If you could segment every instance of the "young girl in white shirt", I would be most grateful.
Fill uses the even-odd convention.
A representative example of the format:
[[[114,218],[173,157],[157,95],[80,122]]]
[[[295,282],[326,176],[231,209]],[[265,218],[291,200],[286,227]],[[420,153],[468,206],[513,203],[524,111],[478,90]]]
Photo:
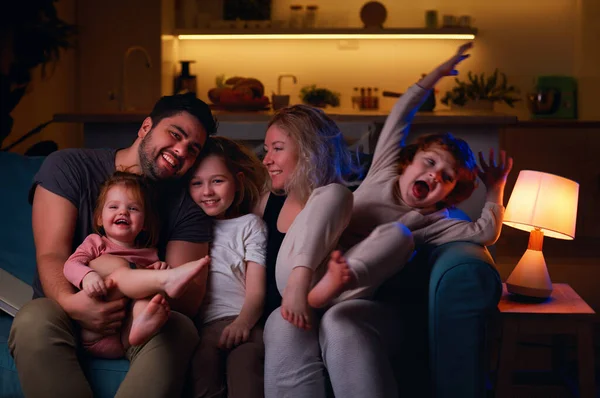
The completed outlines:
[[[192,391],[194,397],[222,396],[237,397],[260,397],[264,396],[263,377],[264,348],[262,338],[262,327],[257,324],[262,315],[265,295],[266,273],[265,262],[267,235],[266,227],[261,218],[251,213],[264,189],[267,173],[259,159],[242,145],[223,137],[210,137],[204,149],[197,167],[191,177],[189,188],[191,197],[208,215],[215,218],[212,244],[210,250],[211,261],[206,294],[201,310],[195,320],[201,337],[201,342],[192,360]]]

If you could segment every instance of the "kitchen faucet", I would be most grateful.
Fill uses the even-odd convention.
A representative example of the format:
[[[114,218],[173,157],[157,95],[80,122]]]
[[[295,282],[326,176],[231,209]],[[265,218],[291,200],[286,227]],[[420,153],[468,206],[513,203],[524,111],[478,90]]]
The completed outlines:
[[[283,74],[278,76],[278,95],[281,95],[281,84],[282,78],[286,77],[290,77],[293,79],[293,83],[295,84],[297,83],[297,79],[295,75],[289,74]]]
[[[151,69],[152,65],[150,56],[146,49],[140,46],[130,46],[126,51],[124,55],[121,74],[121,88],[119,106],[119,110],[123,111],[127,110],[126,96],[127,70],[127,62],[130,55],[135,52],[139,51],[143,53],[146,59],[146,67]]]

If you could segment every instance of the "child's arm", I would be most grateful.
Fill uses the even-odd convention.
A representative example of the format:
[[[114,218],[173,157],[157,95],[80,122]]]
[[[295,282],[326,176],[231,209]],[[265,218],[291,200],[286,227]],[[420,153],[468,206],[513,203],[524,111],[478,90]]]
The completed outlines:
[[[388,167],[395,167],[401,149],[406,138],[411,121],[421,104],[426,98],[429,92],[442,77],[459,74],[454,68],[461,62],[470,56],[464,53],[472,47],[472,43],[468,43],[459,47],[455,55],[436,68],[416,84],[412,86],[401,96],[392,109],[384,125],[377,143],[372,164],[369,170],[368,176]]]
[[[448,218],[442,219],[425,228],[424,240],[429,243],[438,245],[452,241],[470,241],[487,246],[496,242],[500,235],[504,213],[503,196],[507,177],[512,168],[513,162],[512,158],[506,156],[505,151],[501,151],[498,165],[494,159],[494,152],[490,149],[489,162],[485,161],[481,152],[479,153],[480,165],[478,169],[478,174],[486,187],[486,201],[480,218],[474,222],[470,222]]]
[[[246,291],[244,303],[241,311],[237,318],[229,325],[222,332],[219,343],[219,347],[225,349],[230,349],[248,340],[250,332],[262,315],[264,303],[266,287],[266,267],[252,261],[248,261],[246,271]]]
[[[96,234],[90,234],[67,260],[64,265],[63,272],[67,280],[80,290],[82,287],[82,282],[85,276],[94,271],[89,266],[90,261],[100,256],[104,250],[105,246],[100,236]]]
[[[478,167],[478,175],[483,182],[486,188],[486,201],[502,205],[503,203],[503,195],[507,177],[512,169],[513,163],[513,159],[509,157],[507,160],[506,151],[500,151],[499,165],[496,165],[493,149],[490,149],[489,156],[489,165],[485,160],[482,152],[479,152],[480,167]]]
[[[499,238],[501,230],[504,212],[504,206],[491,202],[486,202],[479,219],[473,222],[445,217],[420,230],[414,232],[415,243],[419,244],[424,243],[435,245],[439,245],[455,241],[467,241],[487,246],[492,245]],[[435,217],[435,213],[429,216]]]

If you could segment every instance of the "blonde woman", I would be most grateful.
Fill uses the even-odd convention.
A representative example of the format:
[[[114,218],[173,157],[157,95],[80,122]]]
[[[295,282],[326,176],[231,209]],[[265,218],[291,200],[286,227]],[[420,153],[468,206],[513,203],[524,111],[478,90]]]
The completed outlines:
[[[324,264],[335,247],[341,234],[348,224],[352,209],[352,194],[344,185],[344,176],[355,170],[350,153],[346,147],[338,126],[321,110],[302,104],[282,109],[270,122],[265,137],[264,147],[265,155],[263,162],[269,173],[272,193],[264,194],[256,212],[265,219],[269,232],[267,251],[267,291],[265,313],[265,318],[276,308],[280,306],[279,316],[299,329],[310,329],[313,321],[307,300],[309,290],[325,271]]]
[[[273,273],[267,283],[267,310],[277,307],[277,292],[282,293],[281,308],[270,313],[264,328],[265,358],[265,397],[326,397],[328,376],[335,395],[342,397],[392,397],[398,395],[396,383],[389,358],[398,352],[402,325],[396,310],[392,305],[372,300],[349,299],[317,311],[310,310],[309,304],[320,300],[311,300],[310,290],[326,271],[322,263],[328,260],[350,218],[354,218],[361,206],[368,205],[368,198],[379,198],[383,192],[364,192],[349,198],[346,189],[339,184],[351,165],[350,157],[335,123],[318,110],[302,106],[285,109],[270,122],[265,139],[265,163],[271,177],[273,191],[283,191],[287,196],[279,197],[272,194],[264,197],[259,211],[269,228],[267,252],[267,274]],[[393,223],[394,227],[384,231],[376,230],[359,243],[370,242],[369,249],[358,254],[369,269],[377,274],[366,284],[373,288],[381,283],[395,260],[405,262],[414,247],[411,231],[401,224]],[[383,128],[399,137],[405,136],[413,115],[440,78],[457,73],[454,67],[467,57],[468,45],[460,47],[456,54],[425,77],[400,98]],[[337,254],[331,257],[333,263],[341,261]],[[386,147],[386,151],[399,151],[399,147]],[[348,211],[348,204],[357,207]],[[398,176],[394,168],[391,173]]]

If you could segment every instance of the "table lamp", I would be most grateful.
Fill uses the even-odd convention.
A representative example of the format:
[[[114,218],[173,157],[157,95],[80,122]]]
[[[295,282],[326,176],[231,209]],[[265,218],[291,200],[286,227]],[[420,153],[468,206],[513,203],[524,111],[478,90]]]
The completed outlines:
[[[514,228],[530,232],[528,247],[506,282],[508,292],[517,295],[542,299],[548,298],[552,291],[552,285],[548,272],[542,250],[544,235],[553,238],[568,240],[574,239],[575,233],[578,198],[579,184],[563,177],[537,171],[523,170],[519,174],[504,214],[504,224]]]

